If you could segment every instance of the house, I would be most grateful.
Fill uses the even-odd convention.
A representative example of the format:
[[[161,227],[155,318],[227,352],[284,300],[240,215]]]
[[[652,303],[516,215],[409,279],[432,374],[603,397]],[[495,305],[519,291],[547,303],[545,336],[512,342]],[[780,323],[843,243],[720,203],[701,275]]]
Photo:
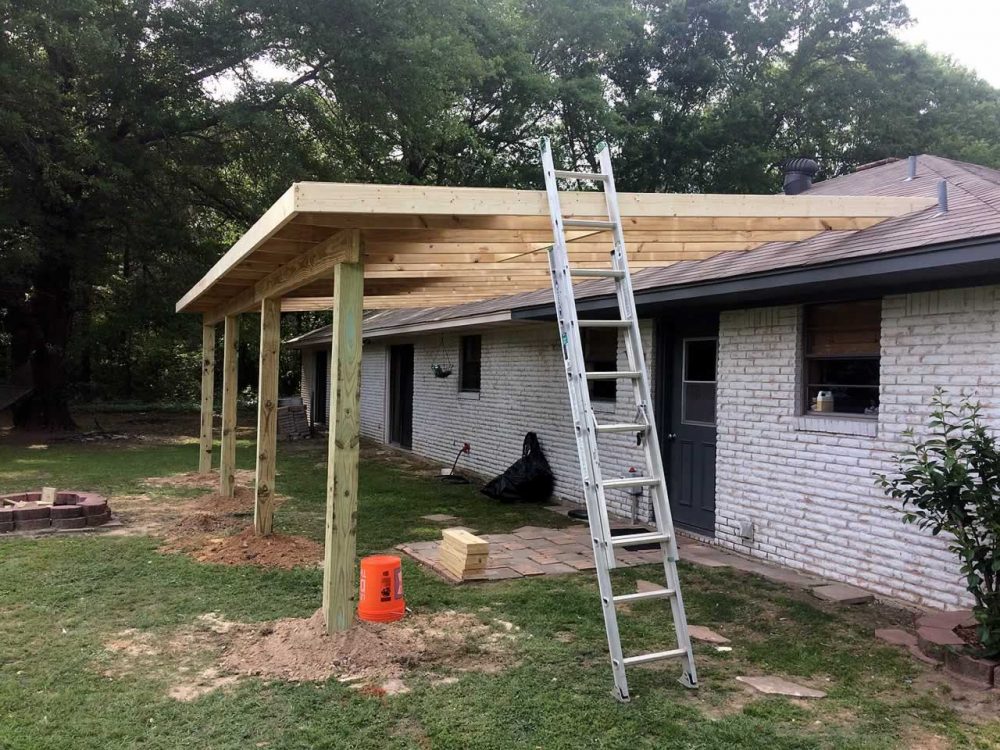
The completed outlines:
[[[1000,429],[1000,172],[924,154],[909,160],[888,160],[815,185],[799,173],[794,192],[825,196],[920,196],[938,199],[935,206],[855,229],[834,229],[797,241],[774,242],[633,273],[676,526],[722,547],[862,586],[888,597],[949,609],[968,603],[956,559],[943,541],[903,522],[873,481],[873,472],[892,471],[892,456],[903,447],[903,430],[925,424],[934,388],[969,393],[984,403],[986,417]],[[449,463],[465,441],[473,448],[460,465],[486,476],[500,472],[519,455],[523,433],[535,430],[556,476],[556,495],[580,503],[579,470],[550,292],[544,290],[443,308],[376,312],[363,321],[361,434]],[[302,394],[314,423],[327,421],[329,330],[318,329],[289,343],[302,350]],[[613,329],[590,329],[584,342],[589,369],[614,369],[625,355]],[[594,386],[591,394],[598,417],[628,423],[635,413],[625,386]],[[625,476],[640,459],[634,435],[618,434],[603,453],[605,476]],[[614,313],[608,281],[578,286],[579,309],[597,318]],[[610,511],[625,518],[649,520],[649,498],[622,491],[608,497]]]

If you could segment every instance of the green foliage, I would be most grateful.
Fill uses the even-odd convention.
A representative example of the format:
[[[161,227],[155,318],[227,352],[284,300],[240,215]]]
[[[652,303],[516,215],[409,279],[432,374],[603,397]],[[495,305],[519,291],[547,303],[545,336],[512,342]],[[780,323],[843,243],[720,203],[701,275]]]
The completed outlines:
[[[208,611],[243,623],[310,615],[320,605],[322,576],[320,569],[268,570],[255,566],[208,565],[157,551],[158,541],[147,537],[103,535],[4,540],[0,545],[0,666],[0,735],[5,749],[208,748],[342,748],[384,750],[494,748],[717,748],[753,750],[885,750],[914,746],[926,737],[945,737],[957,747],[994,747],[998,719],[955,709],[955,700],[920,687],[926,667],[870,635],[875,628],[897,626],[902,614],[882,607],[836,608],[808,594],[734,569],[681,565],[689,618],[732,639],[734,651],[719,654],[711,645],[695,643],[701,689],[686,691],[675,678],[679,665],[630,671],[633,702],[623,706],[609,697],[610,672],[596,580],[586,573],[460,586],[449,585],[405,556],[403,565],[407,603],[417,614],[453,610],[514,625],[513,663],[490,674],[436,668],[406,669],[407,694],[371,697],[335,679],[311,684],[252,678],[185,703],[167,696],[169,685],[190,679],[160,654],[125,676],[113,669],[121,663],[104,646],[132,628],[166,641]],[[449,512],[488,534],[527,524],[557,525],[569,522],[536,506],[500,506],[484,501],[473,486],[450,486],[405,472],[395,458],[362,461],[358,519],[359,555],[441,534],[422,514]],[[190,470],[197,462],[197,444],[106,444],[0,445],[0,493],[69,482],[115,494],[146,493],[167,504],[176,497],[143,484],[143,477]],[[276,514],[277,531],[324,539],[325,440],[279,444],[278,491],[289,497]],[[619,622],[628,645],[666,648],[672,636],[667,607],[646,601],[621,610]],[[753,695],[740,688],[734,675],[779,673],[828,691],[828,699],[809,702]],[[623,592],[663,571],[646,565],[614,572]],[[254,466],[254,446],[241,440],[237,461],[241,469]]]
[[[877,481],[890,497],[902,501],[903,520],[937,535],[946,532],[949,548],[960,557],[968,589],[975,599],[974,614],[979,626],[979,637],[988,656],[1000,655],[1000,447],[995,436],[981,423],[981,406],[964,396],[956,409],[939,389],[933,398],[928,434],[917,439],[910,431],[911,443],[907,451],[896,458],[899,475],[892,477],[879,475]]]

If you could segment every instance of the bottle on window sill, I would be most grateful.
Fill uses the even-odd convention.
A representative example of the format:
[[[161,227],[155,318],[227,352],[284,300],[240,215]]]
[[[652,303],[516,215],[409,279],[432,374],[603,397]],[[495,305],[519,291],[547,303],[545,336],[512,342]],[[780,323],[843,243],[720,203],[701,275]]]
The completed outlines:
[[[821,412],[832,412],[834,409],[834,401],[832,391],[820,391],[817,393],[816,404],[816,411]]]

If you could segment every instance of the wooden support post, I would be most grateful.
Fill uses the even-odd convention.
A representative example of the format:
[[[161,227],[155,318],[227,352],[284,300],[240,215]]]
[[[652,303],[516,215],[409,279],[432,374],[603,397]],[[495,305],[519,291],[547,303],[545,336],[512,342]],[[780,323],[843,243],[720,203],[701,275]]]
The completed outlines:
[[[238,384],[237,380],[238,366],[238,354],[239,320],[238,316],[226,316],[224,324],[223,364],[223,384],[221,416],[222,420],[221,437],[220,478],[220,494],[226,497],[232,497],[234,492],[235,478],[237,407]]]
[[[254,521],[256,535],[270,535],[272,531],[274,504],[274,487],[276,463],[278,380],[278,359],[280,339],[280,298],[265,298],[261,304],[261,322],[259,372],[256,479]]]
[[[353,624],[356,599],[355,568],[359,446],[360,368],[362,349],[363,265],[360,261],[336,265],[335,272],[330,379],[331,388],[324,572],[323,610],[327,633],[347,630]]]
[[[210,473],[212,466],[214,375],[215,353],[215,325],[203,325],[201,395],[200,418],[199,461],[198,470],[200,474]]]

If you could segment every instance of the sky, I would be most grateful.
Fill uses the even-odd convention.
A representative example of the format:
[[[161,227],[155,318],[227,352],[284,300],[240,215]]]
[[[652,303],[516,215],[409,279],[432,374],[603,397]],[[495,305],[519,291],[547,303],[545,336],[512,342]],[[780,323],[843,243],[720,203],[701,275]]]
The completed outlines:
[[[905,0],[915,21],[913,25],[899,32],[899,37],[908,42],[925,44],[931,52],[949,55],[959,63],[975,71],[994,86],[1000,87],[1000,53],[998,39],[1000,28],[1000,0]]]

